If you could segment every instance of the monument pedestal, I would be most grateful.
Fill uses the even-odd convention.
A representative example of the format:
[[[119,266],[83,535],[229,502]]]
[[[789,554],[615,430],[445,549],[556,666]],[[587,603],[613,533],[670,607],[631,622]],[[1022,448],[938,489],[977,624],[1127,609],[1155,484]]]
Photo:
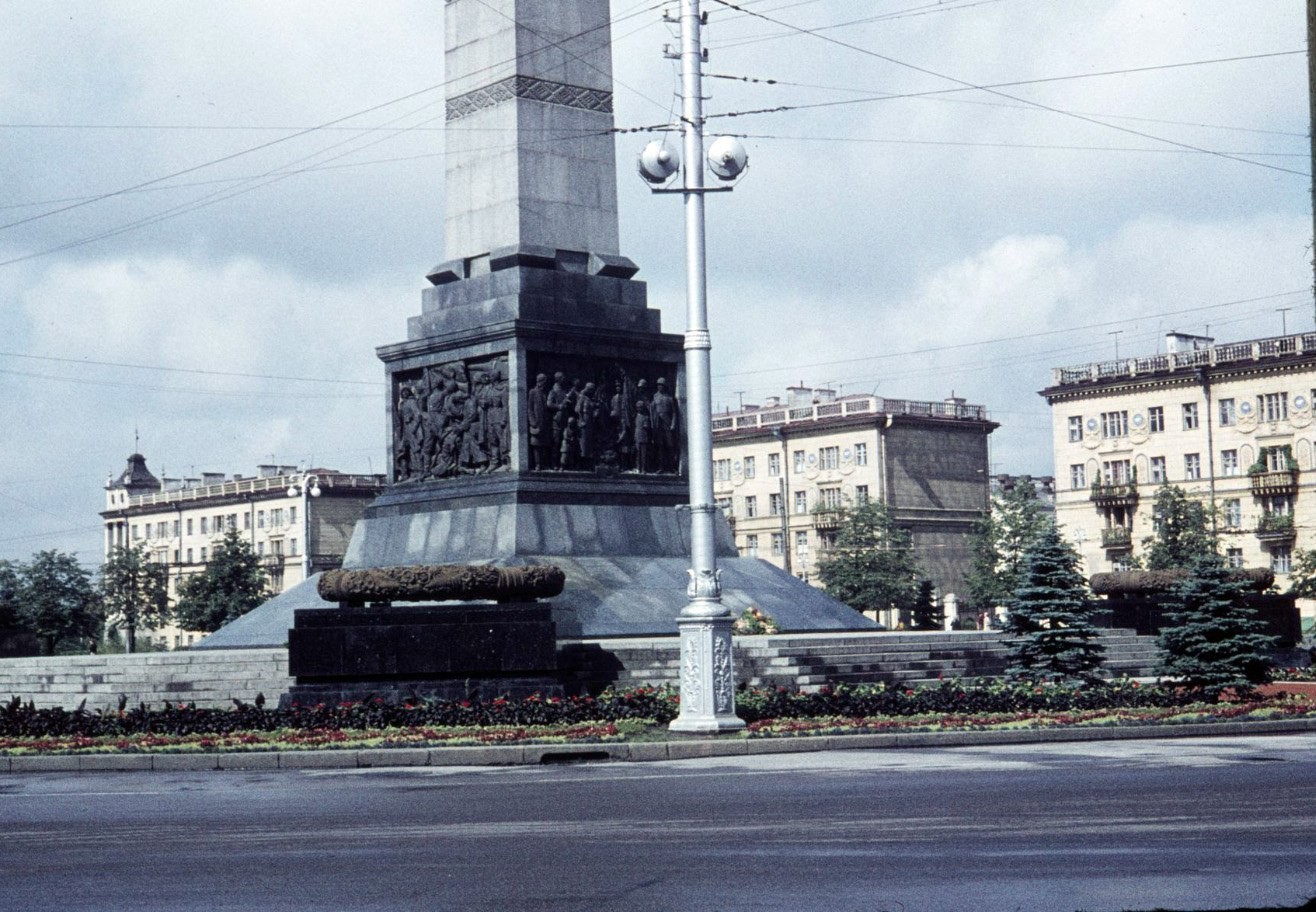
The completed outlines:
[[[556,635],[549,602],[345,607],[294,611],[294,626],[288,633],[290,674],[297,682],[280,702],[284,705],[354,702],[373,697],[396,703],[412,698],[454,700],[507,698],[523,699],[532,695],[559,696],[564,692],[557,674]]]

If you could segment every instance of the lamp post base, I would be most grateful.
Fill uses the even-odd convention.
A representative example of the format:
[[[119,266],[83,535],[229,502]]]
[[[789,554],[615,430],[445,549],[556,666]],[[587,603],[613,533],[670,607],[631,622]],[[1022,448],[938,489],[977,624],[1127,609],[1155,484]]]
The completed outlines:
[[[733,618],[728,615],[717,617],[680,617],[677,623],[681,644],[681,703],[679,717],[669,724],[669,731],[685,733],[718,733],[742,730],[746,723],[735,715],[735,681],[732,639]]]

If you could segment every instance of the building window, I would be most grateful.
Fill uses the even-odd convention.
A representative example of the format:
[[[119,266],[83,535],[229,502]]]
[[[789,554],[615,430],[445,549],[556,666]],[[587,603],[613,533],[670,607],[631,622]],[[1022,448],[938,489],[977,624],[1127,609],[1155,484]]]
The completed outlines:
[[[808,512],[808,495],[806,491],[798,491],[794,493],[794,512],[797,514],[804,514]]]
[[[1288,397],[1286,392],[1265,394],[1259,397],[1258,405],[1265,421],[1274,422],[1288,418]]]
[[[1113,411],[1104,413],[1101,417],[1102,433],[1103,438],[1120,438],[1128,435],[1128,411]]]
[[[781,473],[781,456],[777,453],[772,453],[768,455],[767,470],[768,477],[778,477]]]
[[[1274,472],[1286,471],[1296,466],[1292,457],[1292,449],[1290,445],[1272,447],[1262,447],[1259,461],[1265,465],[1267,471]]]
[[[1199,416],[1197,403],[1185,403],[1182,408],[1183,416],[1183,430],[1194,430],[1198,428],[1199,424]]]
[[[744,505],[745,507],[744,514],[746,518],[753,518],[757,516],[757,498],[754,494],[744,497]]]
[[[201,517],[200,524],[200,533],[203,535],[209,534],[209,517]]]
[[[744,475],[745,479],[752,479],[756,477],[756,460],[754,456],[746,456],[743,461]],[[294,516],[293,523],[297,522]]]
[[[744,552],[744,556],[749,557],[758,557],[758,534],[751,534],[746,536]]]
[[[1082,416],[1070,416],[1068,419],[1068,438],[1069,442],[1081,442],[1083,437]]]
[[[173,562],[176,564],[180,562],[180,549],[174,549],[173,554]]]
[[[1242,523],[1241,500],[1236,498],[1232,498],[1224,500],[1223,509],[1223,520],[1226,528],[1235,529],[1241,528]]]
[[[769,516],[781,516],[783,511],[782,499],[782,495],[778,493],[773,493],[769,495]]]
[[[186,521],[186,534],[190,536],[194,533],[193,519],[189,517]]]
[[[175,520],[172,525],[173,535],[172,537],[177,538],[181,538],[181,523],[179,520]]]
[[[1232,398],[1225,398],[1218,401],[1219,415],[1219,425],[1223,427],[1235,426],[1236,422],[1235,400]]]
[[[782,533],[771,533],[771,553],[776,556],[780,556],[784,554],[784,539]]]
[[[808,531],[800,530],[795,532],[795,549],[797,554],[803,554],[807,552],[808,548]]]
[[[271,511],[271,523],[274,528],[281,529],[286,525],[285,520],[285,512],[283,508],[277,508]]]
[[[857,466],[865,466],[868,464],[867,443],[857,443],[854,448],[854,461]]]
[[[1132,469],[1130,460],[1112,460],[1102,462],[1102,476],[1104,484],[1126,484],[1132,480]]]
[[[1290,546],[1285,545],[1272,548],[1270,554],[1272,571],[1277,574],[1290,574],[1292,567],[1292,555]]]
[[[839,469],[841,466],[841,447],[821,447],[818,451],[818,468],[823,469]]]
[[[251,516],[250,512],[243,512],[243,531],[250,531],[251,527]]]
[[[1229,568],[1240,569],[1244,567],[1242,548],[1232,547],[1227,549],[1226,554],[1226,563]]]
[[[289,541],[289,555],[294,556],[298,555],[297,539],[292,537]]]
[[[1185,480],[1196,480],[1201,478],[1201,465],[1200,454],[1193,453],[1184,455]]]
[[[1221,450],[1221,471],[1223,476],[1238,476],[1240,467],[1239,465],[1238,452],[1236,449]]]
[[[835,510],[839,509],[843,506],[841,490],[838,486],[819,489],[819,509]]]
[[[1087,487],[1085,464],[1074,464],[1070,466],[1070,481],[1072,490],[1079,490]]]
[[[792,458],[793,471],[797,473],[802,473],[805,469],[805,451],[801,450],[794,450]]]
[[[266,525],[266,511],[260,510],[257,514],[257,529],[265,529]]]
[[[1159,433],[1164,432],[1165,428],[1164,411],[1163,407],[1158,406],[1148,408],[1149,433]]]
[[[1164,483],[1167,479],[1166,462],[1166,458],[1162,456],[1158,456],[1150,458],[1150,480],[1154,483]]]
[[[729,483],[731,479],[731,459],[717,459],[713,461],[713,478],[715,482]]]
[[[189,548],[186,551],[186,563],[191,564],[193,561],[193,549]]]
[[[861,504],[869,501],[869,485],[856,485],[855,492],[856,502]]]
[[[208,548],[204,546],[200,548],[200,562],[203,564],[207,562],[208,558]]]
[[[257,556],[263,556],[265,552],[265,541],[257,542]]]

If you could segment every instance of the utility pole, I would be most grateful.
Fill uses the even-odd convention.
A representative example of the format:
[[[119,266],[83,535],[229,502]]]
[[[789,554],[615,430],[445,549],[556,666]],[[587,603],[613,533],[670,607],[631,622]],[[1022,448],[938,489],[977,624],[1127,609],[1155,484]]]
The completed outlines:
[[[655,192],[679,192],[684,198],[687,278],[686,382],[691,564],[687,595],[690,600],[677,619],[681,651],[680,714],[669,726],[674,732],[713,733],[744,729],[745,722],[735,715],[735,686],[732,632],[734,620],[721,599],[720,573],[716,565],[715,523],[719,511],[713,496],[712,459],[711,341],[707,323],[704,196],[727,188],[704,186],[702,66],[704,59],[701,37],[702,19],[699,0],[680,0],[680,59],[682,104],[681,127],[683,137],[682,188],[672,191],[654,187]],[[741,145],[731,138],[716,139],[708,153],[708,167],[722,180],[734,180],[743,170],[747,159]],[[662,142],[653,142],[640,154],[640,176],[657,185],[676,172],[675,158]]]
[[[1307,0],[1307,25],[1309,92],[1309,134],[1311,145],[1311,155],[1313,174],[1311,190],[1313,215],[1313,243],[1311,248],[1313,271],[1313,313],[1316,318],[1316,57],[1312,56],[1316,48],[1316,0]]]

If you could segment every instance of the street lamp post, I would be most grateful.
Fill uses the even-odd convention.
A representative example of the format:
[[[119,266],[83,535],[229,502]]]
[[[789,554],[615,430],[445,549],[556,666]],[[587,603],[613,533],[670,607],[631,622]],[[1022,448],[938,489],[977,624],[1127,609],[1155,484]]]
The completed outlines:
[[[321,493],[318,475],[311,473],[302,473],[295,476],[287,491],[289,497],[300,497],[302,501],[302,523],[303,527],[302,536],[302,559],[303,581],[310,578],[311,571],[310,532],[311,525],[310,520],[309,497],[319,497]]]
[[[700,0],[680,0],[683,159],[681,188],[672,190],[655,188],[655,192],[680,192],[684,198],[687,282],[687,329],[685,334],[687,438],[691,533],[691,565],[687,595],[690,600],[677,619],[681,647],[680,714],[669,726],[676,732],[712,733],[742,729],[745,723],[735,715],[735,681],[732,642],[733,617],[721,601],[720,573],[716,565],[715,521],[718,509],[713,497],[712,464],[711,340],[707,324],[704,195],[730,188],[704,186],[702,61]],[[708,165],[719,179],[733,180],[745,169],[746,155],[737,141],[722,137],[709,148]],[[663,183],[677,171],[676,156],[661,141],[651,143],[640,156],[640,174],[653,184]]]

